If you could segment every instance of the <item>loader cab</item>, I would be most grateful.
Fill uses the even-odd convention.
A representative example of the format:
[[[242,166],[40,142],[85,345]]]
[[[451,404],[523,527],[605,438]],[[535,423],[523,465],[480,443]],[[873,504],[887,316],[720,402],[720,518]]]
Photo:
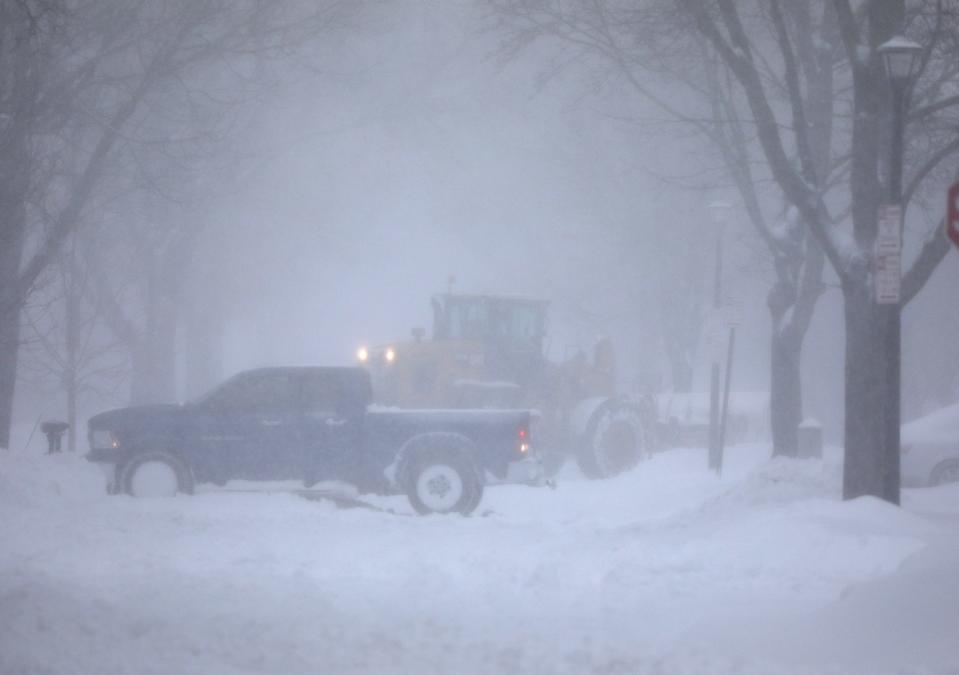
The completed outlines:
[[[548,302],[538,300],[448,293],[432,297],[433,323],[432,339],[424,340],[421,332],[412,342],[403,342],[381,347],[361,347],[357,354],[358,363],[369,371],[373,380],[378,403],[407,408],[512,408],[529,406],[528,390],[532,382],[541,380],[547,368],[544,350]]]
[[[443,294],[433,297],[433,341],[461,341],[482,343],[487,346],[511,352],[543,356],[548,301],[492,296]]]
[[[461,352],[471,351],[474,364],[472,377],[482,381],[481,391],[467,382],[458,382],[456,397],[469,404],[477,404],[490,396],[491,386],[504,385],[495,402],[501,405],[518,405],[525,389],[535,379],[541,376],[545,365],[544,347],[548,302],[539,300],[486,295],[443,294],[433,297],[433,344],[457,346]]]

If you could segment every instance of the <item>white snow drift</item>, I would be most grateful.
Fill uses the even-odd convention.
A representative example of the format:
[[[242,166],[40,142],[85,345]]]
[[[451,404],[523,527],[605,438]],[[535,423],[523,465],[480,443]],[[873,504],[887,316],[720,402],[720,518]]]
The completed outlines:
[[[0,673],[406,673],[593,672],[602,673],[957,672],[959,656],[959,485],[906,492],[902,510],[872,499],[839,502],[840,465],[834,453],[824,462],[767,460],[768,448],[733,447],[721,480],[706,472],[704,450],[669,450],[613,481],[565,480],[556,491],[518,487],[490,488],[477,517],[413,517],[403,498],[370,500],[380,509],[345,509],[283,493],[212,493],[158,500],[106,497],[101,474],[78,458],[4,453],[0,463]]]

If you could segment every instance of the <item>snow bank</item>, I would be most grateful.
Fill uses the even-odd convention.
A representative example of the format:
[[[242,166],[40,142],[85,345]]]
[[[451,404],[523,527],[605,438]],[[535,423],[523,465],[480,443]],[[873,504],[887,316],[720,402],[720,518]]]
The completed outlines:
[[[828,449],[826,461],[770,459],[768,445],[729,447],[722,477],[706,470],[706,450],[692,447],[661,453],[609,482],[567,479],[555,490],[507,486],[488,489],[478,517],[398,515],[366,509],[342,510],[289,495],[232,492],[162,500],[103,497],[103,480],[78,457],[0,457],[0,599],[0,673],[374,673],[845,673],[950,672],[959,612],[954,577],[959,551],[947,541],[959,538],[959,486],[906,493],[902,510],[872,499],[840,501],[838,453]],[[403,498],[386,498],[383,504],[409,514]]]
[[[760,464],[746,474],[744,479],[734,482],[720,495],[705,502],[700,509],[711,512],[722,509],[755,509],[810,499],[823,499],[836,500],[841,497],[842,481],[842,465],[834,453],[823,460],[776,457]]]
[[[49,455],[30,452],[1,451],[0,456],[0,507],[40,507],[65,503],[69,504],[101,499],[106,496],[106,480],[101,470],[78,454],[62,453]]]

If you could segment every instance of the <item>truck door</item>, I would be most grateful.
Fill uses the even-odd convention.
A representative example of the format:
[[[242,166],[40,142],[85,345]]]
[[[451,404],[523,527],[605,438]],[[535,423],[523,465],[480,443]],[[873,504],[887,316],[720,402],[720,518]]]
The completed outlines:
[[[340,480],[356,483],[355,475],[360,457],[360,446],[365,403],[357,406],[345,389],[341,378],[332,373],[305,374],[302,382],[301,397],[302,414],[301,420],[305,451],[304,473],[308,483],[326,480]]]
[[[282,371],[257,371],[241,375],[228,382],[204,404],[206,420],[203,438],[206,449],[215,460],[220,479],[276,480],[300,478],[299,468],[302,462],[303,446],[297,411],[296,383],[292,374]]]

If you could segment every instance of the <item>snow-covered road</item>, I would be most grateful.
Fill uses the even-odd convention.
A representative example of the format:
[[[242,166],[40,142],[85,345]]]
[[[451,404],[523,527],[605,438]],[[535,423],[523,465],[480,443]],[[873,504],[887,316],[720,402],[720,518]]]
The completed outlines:
[[[76,458],[5,453],[0,458],[0,673],[560,673],[959,672],[959,486],[905,492],[903,510],[869,499],[839,502],[839,463],[835,453],[825,461],[768,461],[768,448],[732,447],[722,479],[708,474],[703,450],[674,450],[659,455],[625,476],[599,483],[568,478],[557,490],[505,487],[489,489],[477,517],[413,517],[403,498],[376,500],[398,514],[337,507],[287,494],[214,493],[166,501],[104,496],[99,472]]]

